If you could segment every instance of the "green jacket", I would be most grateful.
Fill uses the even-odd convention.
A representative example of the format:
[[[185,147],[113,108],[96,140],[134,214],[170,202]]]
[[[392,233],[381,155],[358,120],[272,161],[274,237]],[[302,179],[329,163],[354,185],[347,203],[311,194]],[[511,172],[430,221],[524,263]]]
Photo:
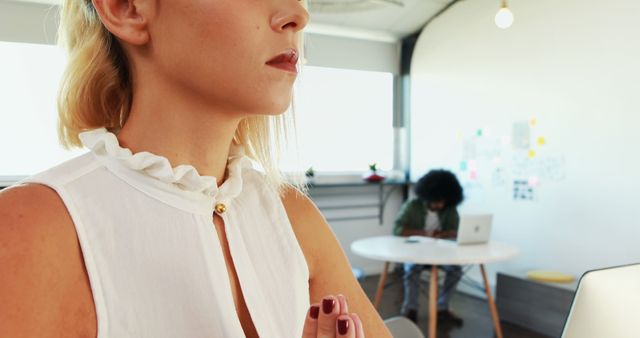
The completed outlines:
[[[426,206],[422,200],[418,198],[414,198],[405,202],[402,206],[398,215],[395,221],[395,225],[393,231],[394,235],[399,236],[404,229],[410,229],[421,230],[425,228]],[[441,231],[457,231],[459,224],[459,215],[456,207],[448,207],[439,212],[438,215],[441,225]]]

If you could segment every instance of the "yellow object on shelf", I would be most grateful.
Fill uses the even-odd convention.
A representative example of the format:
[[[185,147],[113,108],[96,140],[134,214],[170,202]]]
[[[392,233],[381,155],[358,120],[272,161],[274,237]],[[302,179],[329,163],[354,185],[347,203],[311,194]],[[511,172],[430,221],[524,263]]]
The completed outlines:
[[[527,272],[527,278],[533,280],[542,282],[559,283],[571,283],[575,280],[574,276],[567,274],[559,272],[551,271],[546,271],[539,270],[535,271],[531,271]]]

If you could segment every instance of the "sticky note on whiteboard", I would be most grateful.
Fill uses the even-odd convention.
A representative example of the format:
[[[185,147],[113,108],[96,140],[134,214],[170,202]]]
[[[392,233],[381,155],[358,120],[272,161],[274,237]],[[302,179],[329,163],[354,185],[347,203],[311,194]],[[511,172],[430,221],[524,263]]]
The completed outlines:
[[[512,137],[511,139],[513,148],[518,149],[529,149],[530,145],[530,140],[531,136],[530,129],[528,122],[518,122],[513,124],[512,131]]]
[[[470,172],[470,176],[469,176],[471,180],[476,180],[477,178],[477,171],[475,170],[471,170]]]
[[[460,164],[460,171],[464,171],[463,172],[467,170],[468,166],[466,161],[461,161]]]

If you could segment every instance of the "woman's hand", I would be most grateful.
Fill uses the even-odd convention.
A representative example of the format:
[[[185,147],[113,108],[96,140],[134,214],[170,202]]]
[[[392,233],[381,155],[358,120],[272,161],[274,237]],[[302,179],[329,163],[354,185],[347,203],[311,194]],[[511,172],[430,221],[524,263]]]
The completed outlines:
[[[307,314],[304,326],[302,338],[364,338],[365,336],[361,321],[357,314],[353,313],[349,314],[346,299],[342,294],[336,297],[330,295],[323,298],[321,303],[312,304]]]

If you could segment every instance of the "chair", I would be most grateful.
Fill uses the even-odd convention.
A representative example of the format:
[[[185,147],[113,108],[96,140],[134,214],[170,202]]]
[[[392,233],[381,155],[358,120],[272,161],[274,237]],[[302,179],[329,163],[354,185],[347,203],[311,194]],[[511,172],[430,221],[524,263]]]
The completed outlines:
[[[410,320],[405,317],[401,316],[396,316],[384,320],[384,322],[394,338],[425,338],[425,337],[418,327]]]
[[[365,272],[362,269],[358,268],[352,268],[352,271],[355,277],[359,282],[363,282],[365,280],[366,276]]]

